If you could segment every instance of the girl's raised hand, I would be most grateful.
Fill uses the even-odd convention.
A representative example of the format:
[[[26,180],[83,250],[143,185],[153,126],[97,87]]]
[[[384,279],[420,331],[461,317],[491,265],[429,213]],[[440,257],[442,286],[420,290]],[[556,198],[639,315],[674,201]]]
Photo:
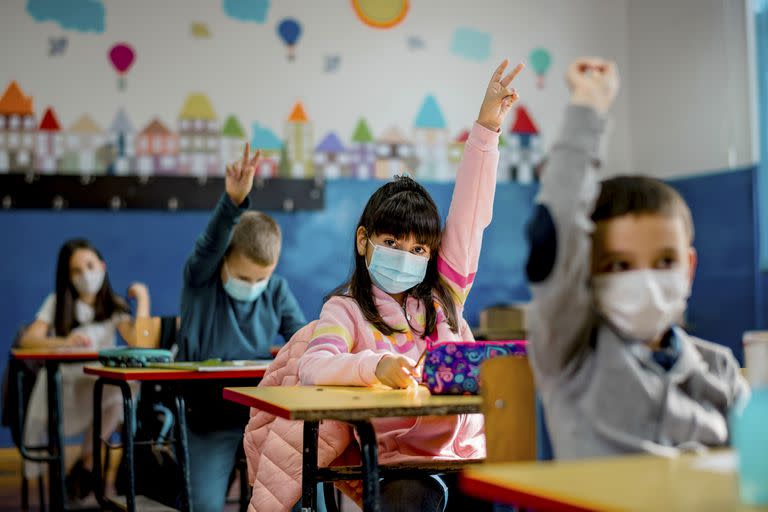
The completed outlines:
[[[225,182],[226,192],[235,205],[239,205],[243,202],[250,192],[252,187],[257,164],[262,152],[258,149],[252,159],[250,156],[250,144],[246,143],[242,160],[227,165]]]
[[[512,106],[519,98],[516,90],[510,86],[515,77],[521,72],[524,67],[523,63],[517,64],[513,70],[504,77],[504,72],[509,64],[509,60],[505,59],[496,69],[489,83],[480,111],[477,122],[492,131],[498,131]]]

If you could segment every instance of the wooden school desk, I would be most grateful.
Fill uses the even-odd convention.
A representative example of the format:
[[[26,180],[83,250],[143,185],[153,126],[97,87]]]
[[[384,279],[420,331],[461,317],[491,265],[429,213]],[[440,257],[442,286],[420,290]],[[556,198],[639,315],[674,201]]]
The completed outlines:
[[[302,510],[317,510],[317,483],[338,480],[363,479],[364,512],[379,511],[379,477],[394,474],[404,477],[408,477],[408,472],[421,474],[435,468],[438,464],[378,466],[377,441],[370,419],[386,417],[439,416],[480,413],[482,400],[481,396],[432,396],[426,388],[420,387],[415,391],[357,387],[319,386],[296,386],[292,387],[224,388],[224,398],[246,406],[257,408],[281,418],[304,421],[302,483]],[[361,467],[337,467],[317,468],[318,431],[320,420],[335,420],[349,423],[355,428],[360,439],[362,463]],[[443,466],[456,466],[455,462]]]
[[[62,417],[60,364],[93,361],[98,359],[98,352],[92,349],[68,348],[56,349],[11,349],[12,358],[22,361],[38,361],[44,365],[47,376],[48,441],[47,445],[43,447],[27,447],[24,443],[24,424],[16,425],[21,435],[20,450],[22,457],[27,460],[48,463],[49,469],[49,505],[52,510],[66,510],[66,505],[64,457]],[[29,453],[32,448],[46,449],[47,454],[42,456]],[[18,396],[18,403],[23,404],[22,396]],[[19,421],[23,418],[24,414],[17,414]],[[19,375],[15,375],[11,378],[19,379]]]
[[[185,403],[182,391],[184,383],[205,380],[215,381],[241,379],[257,383],[264,375],[267,367],[266,363],[261,369],[239,369],[235,368],[219,371],[206,371],[144,368],[110,368],[99,365],[90,365],[85,367],[84,373],[98,377],[94,390],[94,418],[93,439],[94,455],[101,454],[101,405],[104,385],[113,385],[119,387],[123,396],[124,418],[122,437],[123,449],[128,477],[127,494],[124,501],[108,499],[103,495],[101,459],[98,455],[94,457],[93,473],[95,480],[96,497],[103,510],[126,510],[130,512],[137,510],[137,498],[135,494],[134,464],[133,455],[134,451],[135,413],[129,382],[161,381],[174,383],[173,389],[176,420],[174,438],[178,463],[182,474],[182,510],[189,510],[189,480],[187,432]],[[147,501],[140,497],[139,502]]]
[[[575,461],[484,464],[469,468],[461,475],[461,488],[465,493],[493,502],[500,502],[541,511],[662,511],[673,512],[704,511],[719,512],[768,510],[764,508],[749,507],[740,503],[736,473],[708,470],[698,466],[706,461],[706,457],[718,457],[728,452],[720,451],[701,455],[683,455],[677,458],[665,458],[642,455]]]

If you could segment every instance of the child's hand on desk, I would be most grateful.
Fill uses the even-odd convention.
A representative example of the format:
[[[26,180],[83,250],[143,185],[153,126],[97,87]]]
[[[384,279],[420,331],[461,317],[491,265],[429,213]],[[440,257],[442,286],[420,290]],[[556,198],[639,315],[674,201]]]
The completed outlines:
[[[243,202],[250,192],[252,187],[257,163],[260,157],[261,152],[257,150],[252,159],[250,157],[250,146],[248,142],[246,144],[242,160],[229,164],[226,168],[226,179],[225,177],[226,192],[235,205],[239,206]]]
[[[567,74],[567,81],[572,94],[571,99],[572,104],[592,107],[601,114],[605,115],[612,105],[618,92],[620,83],[618,72],[615,63],[599,58],[579,58],[570,65]]]
[[[385,385],[395,389],[400,389],[412,387],[418,383],[419,375],[417,374],[412,362],[408,358],[401,356],[395,356],[387,355],[380,360],[375,373],[380,382]]]
[[[477,122],[489,130],[496,132],[500,130],[501,125],[512,106],[519,98],[517,91],[513,88],[509,87],[511,83],[524,67],[524,64],[520,63],[506,76],[502,76],[509,63],[509,59],[505,59],[498,67],[494,73],[488,86],[480,111]]]
[[[85,335],[81,333],[73,332],[65,339],[64,343],[66,347],[87,348],[93,346],[91,339]]]

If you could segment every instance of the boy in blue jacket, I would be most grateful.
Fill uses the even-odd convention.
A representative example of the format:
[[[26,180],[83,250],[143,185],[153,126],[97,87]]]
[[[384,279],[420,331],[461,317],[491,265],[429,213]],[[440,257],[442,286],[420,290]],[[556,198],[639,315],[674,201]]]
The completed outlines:
[[[198,239],[184,269],[181,303],[181,323],[178,335],[179,360],[199,361],[213,358],[232,359],[261,359],[271,357],[270,349],[279,334],[286,341],[307,322],[285,279],[274,273],[281,249],[281,232],[276,222],[266,214],[250,210],[249,197],[260,152],[250,159],[250,148],[247,144],[242,161],[226,166],[226,193],[222,195],[204,232]],[[246,408],[224,403],[221,397],[221,386],[206,385],[188,391],[191,497],[194,508],[197,512],[218,511],[223,509],[228,481],[248,418]]]

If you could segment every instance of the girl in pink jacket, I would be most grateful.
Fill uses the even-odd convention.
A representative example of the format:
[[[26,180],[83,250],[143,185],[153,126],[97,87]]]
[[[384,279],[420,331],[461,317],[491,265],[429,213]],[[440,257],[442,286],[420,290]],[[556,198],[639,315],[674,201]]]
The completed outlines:
[[[429,341],[472,340],[472,335],[462,315],[463,306],[477,270],[483,231],[491,221],[498,159],[498,141],[501,124],[518,97],[510,84],[523,67],[520,63],[505,77],[503,73],[509,62],[505,60],[495,71],[487,89],[478,118],[471,131],[457,175],[451,207],[443,230],[436,205],[423,187],[408,177],[400,177],[378,189],[368,201],[357,227],[354,248],[354,269],[348,282],[339,287],[325,303],[311,341],[299,362],[299,377],[303,385],[335,385],[407,387],[420,377],[414,365]],[[392,463],[418,459],[443,460],[481,458],[485,456],[482,416],[477,414],[449,417],[387,418],[372,421],[378,438],[379,463]],[[437,476],[418,480],[383,481],[381,486],[382,510],[443,511],[447,501],[447,489]]]

